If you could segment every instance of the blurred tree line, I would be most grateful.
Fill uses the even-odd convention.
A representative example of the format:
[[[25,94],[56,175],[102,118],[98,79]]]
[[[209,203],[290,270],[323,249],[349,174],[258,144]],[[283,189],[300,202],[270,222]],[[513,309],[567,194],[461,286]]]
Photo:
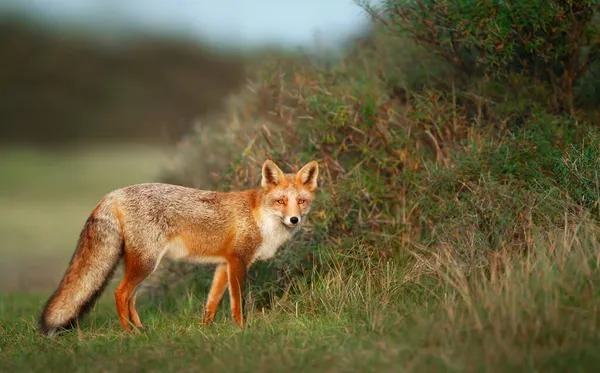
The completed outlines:
[[[82,141],[112,141],[116,140],[159,141],[176,139],[188,131],[194,118],[218,109],[223,98],[244,81],[244,61],[236,56],[227,56],[185,40],[151,37],[135,38],[117,45],[104,43],[80,35],[50,32],[29,22],[16,19],[4,19],[0,24],[0,142],[7,143],[61,144]]]

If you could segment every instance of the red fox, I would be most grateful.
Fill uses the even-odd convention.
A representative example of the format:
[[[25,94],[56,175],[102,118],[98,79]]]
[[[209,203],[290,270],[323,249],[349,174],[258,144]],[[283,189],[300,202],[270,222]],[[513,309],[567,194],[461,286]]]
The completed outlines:
[[[234,192],[207,191],[161,183],[138,184],[112,191],[101,200],[88,218],[81,232],[76,250],[57,289],[46,303],[41,315],[39,329],[43,335],[53,336],[60,330],[72,327],[91,307],[105,288],[120,259],[124,258],[124,275],[115,291],[116,307],[121,326],[125,330],[143,326],[135,307],[136,289],[156,268],[163,257],[217,265],[203,314],[203,325],[209,325],[213,320],[218,306],[228,285],[233,317],[241,329],[245,327],[242,300],[248,267],[256,260],[263,260],[272,257],[280,246],[292,237],[306,219],[317,190],[318,163],[312,160],[294,174],[285,174],[272,160],[266,160],[262,167],[261,188]]]

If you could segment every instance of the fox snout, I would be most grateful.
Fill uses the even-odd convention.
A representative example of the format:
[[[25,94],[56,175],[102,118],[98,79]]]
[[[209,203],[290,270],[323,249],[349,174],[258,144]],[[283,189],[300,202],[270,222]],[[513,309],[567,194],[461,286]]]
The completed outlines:
[[[298,216],[285,216],[283,220],[285,225],[289,227],[295,227],[300,222],[301,218]]]

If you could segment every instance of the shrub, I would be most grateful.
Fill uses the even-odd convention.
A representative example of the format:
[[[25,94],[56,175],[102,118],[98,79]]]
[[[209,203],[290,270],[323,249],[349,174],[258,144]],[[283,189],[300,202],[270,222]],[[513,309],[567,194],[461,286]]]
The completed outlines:
[[[470,78],[487,77],[509,82],[513,85],[534,84],[547,87],[552,93],[552,98],[558,109],[575,115],[575,88],[590,66],[596,67],[595,63],[600,55],[600,44],[597,0],[578,1],[570,0],[493,1],[455,0],[434,1],[428,0],[385,0],[383,8],[385,16],[381,16],[368,2],[361,3],[378,21],[393,28],[393,32],[408,33],[416,41],[430,48]]]
[[[329,257],[321,255],[325,249],[359,260],[390,260],[399,264],[411,258],[411,252],[442,251],[465,263],[488,262],[492,257],[506,253],[524,253],[532,248],[537,233],[564,226],[564,214],[578,215],[597,207],[596,180],[594,173],[581,170],[580,166],[592,167],[597,163],[598,133],[581,114],[557,110],[553,103],[539,99],[537,92],[544,92],[544,84],[526,87],[513,94],[514,77],[537,80],[523,73],[526,63],[508,53],[494,63],[473,59],[480,72],[464,79],[443,59],[438,59],[418,45],[422,32],[416,18],[429,2],[413,2],[387,2],[386,12],[375,27],[373,42],[356,49],[334,67],[318,68],[302,56],[292,59],[265,59],[254,75],[253,83],[238,96],[252,99],[214,122],[233,129],[225,138],[230,147],[217,151],[219,163],[206,162],[205,150],[195,142],[222,144],[220,132],[201,132],[189,139],[190,152],[183,154],[182,166],[189,171],[204,167],[203,175],[219,175],[210,184],[221,189],[238,189],[259,185],[261,161],[269,157],[289,168],[315,158],[321,163],[319,195],[307,226],[274,260],[251,267],[251,284],[257,307],[267,306],[287,293],[297,277],[310,284],[312,271],[330,271]],[[468,2],[449,2],[432,13],[443,11],[465,31],[461,37],[462,49],[446,50],[457,58],[471,58],[463,52],[477,50],[471,24],[462,24],[458,20],[481,17],[483,11]],[[500,4],[482,29],[491,35],[493,22],[508,22],[513,8]],[[207,177],[194,172],[182,173],[175,170],[178,182],[195,186],[208,185]],[[192,277],[206,289],[210,280],[210,273],[194,271]],[[513,50],[521,48],[523,42],[505,28]],[[540,10],[550,26],[559,9]],[[398,27],[399,12],[413,22]],[[531,59],[536,52],[525,48],[524,56]],[[417,60],[420,64],[400,64]],[[431,18],[442,25],[447,21]],[[410,33],[397,33],[404,27]]]

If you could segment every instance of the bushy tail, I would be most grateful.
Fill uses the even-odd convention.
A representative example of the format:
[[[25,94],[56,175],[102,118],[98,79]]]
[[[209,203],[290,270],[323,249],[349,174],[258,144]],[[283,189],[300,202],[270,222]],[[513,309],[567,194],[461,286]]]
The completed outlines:
[[[87,220],[81,232],[76,250],[58,288],[46,303],[40,318],[39,330],[43,334],[50,336],[54,335],[61,328],[67,329],[73,327],[78,319],[90,309],[106,287],[123,253],[123,238],[119,223],[110,206],[101,203]]]

